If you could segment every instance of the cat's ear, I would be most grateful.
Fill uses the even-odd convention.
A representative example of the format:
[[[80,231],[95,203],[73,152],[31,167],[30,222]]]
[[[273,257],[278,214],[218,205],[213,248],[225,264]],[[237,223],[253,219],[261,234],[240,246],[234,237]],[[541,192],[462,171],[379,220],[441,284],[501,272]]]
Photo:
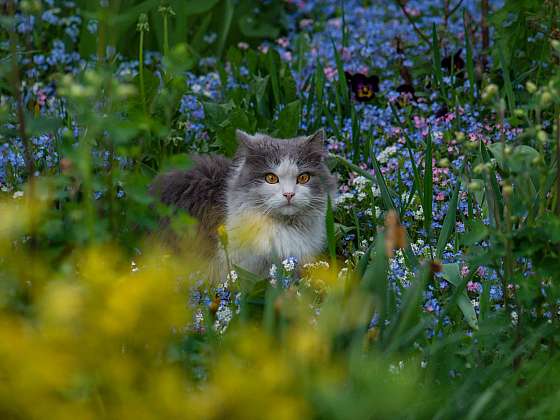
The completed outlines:
[[[235,135],[238,142],[240,146],[243,146],[248,149],[251,148],[254,142],[254,137],[247,133],[239,129],[236,129]]]
[[[322,128],[318,130],[313,134],[308,137],[306,141],[307,145],[321,150],[324,148],[325,138],[325,132],[323,128]]]

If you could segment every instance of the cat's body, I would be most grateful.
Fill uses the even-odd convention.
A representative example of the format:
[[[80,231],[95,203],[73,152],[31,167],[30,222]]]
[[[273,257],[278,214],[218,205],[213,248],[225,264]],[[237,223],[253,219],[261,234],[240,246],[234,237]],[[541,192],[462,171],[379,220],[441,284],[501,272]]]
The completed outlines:
[[[239,149],[232,161],[222,157],[214,156],[197,158],[195,166],[190,170],[173,172],[159,176],[152,188],[164,203],[184,210],[199,220],[199,234],[210,242],[214,250],[214,270],[221,276],[227,271],[227,261],[255,273],[266,276],[273,262],[290,257],[295,257],[304,264],[322,251],[325,243],[325,215],[328,195],[333,196],[336,190],[336,182],[324,162],[325,155],[322,130],[313,136],[282,140],[258,134],[254,136],[238,131]],[[225,227],[227,238],[227,253],[217,242],[216,229],[222,223]]]

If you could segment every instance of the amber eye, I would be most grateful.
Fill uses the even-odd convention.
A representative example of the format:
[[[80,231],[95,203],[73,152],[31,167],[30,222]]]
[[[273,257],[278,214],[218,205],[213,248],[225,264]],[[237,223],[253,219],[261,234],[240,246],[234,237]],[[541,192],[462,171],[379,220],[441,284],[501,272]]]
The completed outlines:
[[[299,184],[303,184],[307,183],[310,179],[310,175],[307,173],[302,173],[297,177],[297,181]]]
[[[271,184],[275,184],[279,182],[278,176],[272,173],[269,173],[265,175],[265,179],[267,183]]]

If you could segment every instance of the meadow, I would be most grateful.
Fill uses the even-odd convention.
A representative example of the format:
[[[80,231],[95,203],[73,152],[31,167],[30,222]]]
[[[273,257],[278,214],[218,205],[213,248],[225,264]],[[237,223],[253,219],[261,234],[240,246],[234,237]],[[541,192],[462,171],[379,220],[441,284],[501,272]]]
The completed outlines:
[[[560,4],[554,0],[267,0],[72,0],[0,0],[0,371],[0,417],[4,419],[175,418],[216,419],[559,418],[560,378]],[[326,214],[327,245],[315,263],[303,265],[292,257],[276,263],[266,279],[234,266],[217,284],[204,276],[208,262],[194,256],[196,220],[161,204],[147,190],[156,175],[172,168],[190,168],[193,154],[220,154],[231,157],[237,149],[236,129],[288,138],[322,129],[327,133],[328,165],[339,178],[339,188]],[[163,217],[185,240],[180,254],[155,235]],[[227,251],[228,237],[220,233],[220,243]]]

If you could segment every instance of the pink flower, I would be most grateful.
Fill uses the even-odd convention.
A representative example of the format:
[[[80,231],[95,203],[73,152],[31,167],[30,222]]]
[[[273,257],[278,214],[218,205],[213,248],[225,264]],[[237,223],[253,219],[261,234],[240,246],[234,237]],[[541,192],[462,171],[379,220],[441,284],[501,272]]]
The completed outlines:
[[[468,266],[464,265],[461,268],[461,275],[464,277],[468,275],[469,274],[469,270]]]
[[[323,70],[326,77],[329,81],[332,81],[337,74],[337,69],[335,68],[330,66],[326,66]]]
[[[480,283],[476,282],[469,281],[467,284],[467,290],[470,292],[474,293],[478,293],[481,291],[481,287]]]
[[[286,37],[282,37],[276,40],[277,44],[284,48],[287,48],[289,45],[289,41]]]
[[[37,103],[41,106],[43,106],[45,104],[47,97],[47,95],[41,90],[40,89],[37,93]]]
[[[286,52],[282,53],[282,57],[284,60],[289,62],[292,61],[292,53],[289,51],[284,51]]]
[[[341,18],[333,18],[328,21],[328,24],[333,26],[338,29],[340,29],[342,22]]]
[[[445,199],[445,194],[443,192],[439,192],[436,196],[436,200],[439,201],[444,201]]]
[[[311,19],[302,19],[299,24],[301,29],[303,29],[312,26],[314,21]]]

